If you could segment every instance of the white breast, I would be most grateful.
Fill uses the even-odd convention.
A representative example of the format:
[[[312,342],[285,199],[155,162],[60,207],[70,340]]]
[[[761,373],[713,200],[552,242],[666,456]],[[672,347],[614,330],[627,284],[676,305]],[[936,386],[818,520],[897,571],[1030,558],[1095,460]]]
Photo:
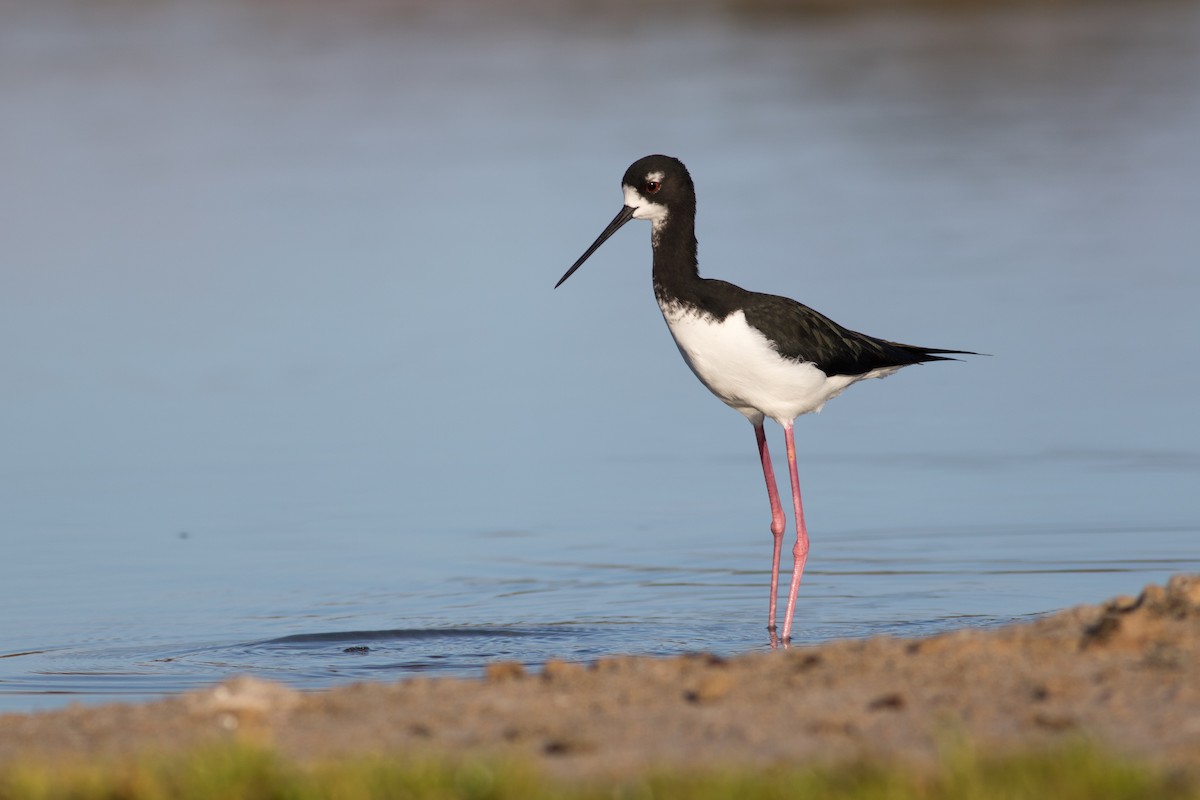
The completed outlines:
[[[743,312],[737,311],[719,322],[710,316],[677,304],[660,303],[664,317],[678,348],[692,371],[718,398],[757,424],[766,416],[784,425],[802,414],[819,411],[827,401],[858,380],[869,377],[883,377],[896,369],[877,370],[864,376],[828,376],[813,364],[782,357],[763,334],[747,323]]]

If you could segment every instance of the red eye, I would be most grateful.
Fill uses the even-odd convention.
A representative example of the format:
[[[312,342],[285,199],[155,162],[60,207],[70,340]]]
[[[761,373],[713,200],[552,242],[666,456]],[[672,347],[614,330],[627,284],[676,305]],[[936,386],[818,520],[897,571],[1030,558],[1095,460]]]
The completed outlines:
[[[645,185],[645,191],[649,194],[655,194],[661,189],[661,182],[653,180],[648,180]]]

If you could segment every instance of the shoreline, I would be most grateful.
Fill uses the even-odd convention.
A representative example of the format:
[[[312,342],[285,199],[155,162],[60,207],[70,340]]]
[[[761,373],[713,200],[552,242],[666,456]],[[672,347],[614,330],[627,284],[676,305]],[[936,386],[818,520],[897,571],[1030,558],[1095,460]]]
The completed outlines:
[[[145,703],[114,703],[0,715],[0,769],[28,763],[73,763],[188,752],[198,747],[229,742],[265,747],[301,763],[392,754],[437,758],[517,758],[564,777],[627,777],[658,769],[828,765],[865,760],[923,768],[938,764],[949,745],[992,754],[1031,752],[1084,740],[1116,755],[1195,772],[1200,761],[1200,576],[1179,575],[1163,586],[1147,585],[1138,598],[1122,597],[996,628],[966,629],[920,638],[875,637],[723,658],[702,654],[669,658],[608,657],[587,665],[551,660],[534,674],[511,662],[492,664],[482,679],[413,677],[392,683],[361,683],[310,694],[257,678],[235,678],[205,689]]]

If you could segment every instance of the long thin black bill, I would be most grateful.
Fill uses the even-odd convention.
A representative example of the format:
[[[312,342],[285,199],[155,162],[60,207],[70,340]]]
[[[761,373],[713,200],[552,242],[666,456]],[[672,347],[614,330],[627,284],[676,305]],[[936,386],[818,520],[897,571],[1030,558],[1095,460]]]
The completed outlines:
[[[632,218],[635,210],[632,206],[623,206],[622,210],[618,213],[590,247],[586,251],[567,271],[555,285],[556,289],[570,277],[603,243]]]

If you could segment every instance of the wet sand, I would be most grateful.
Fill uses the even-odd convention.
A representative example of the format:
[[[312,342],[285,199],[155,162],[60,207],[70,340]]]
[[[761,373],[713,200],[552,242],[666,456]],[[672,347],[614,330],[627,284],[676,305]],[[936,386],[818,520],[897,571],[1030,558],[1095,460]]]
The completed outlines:
[[[235,740],[268,745],[300,761],[371,754],[464,757],[517,756],[561,775],[631,775],[648,768],[828,763],[866,758],[921,766],[934,763],[948,746],[966,746],[988,754],[1027,751],[1083,738],[1121,755],[1171,767],[1200,769],[1200,576],[1176,576],[1165,586],[1148,585],[1139,597],[1119,598],[992,630],[966,630],[918,639],[878,637],[724,659],[702,655],[667,659],[607,658],[590,665],[551,661],[534,674],[515,664],[493,664],[483,680],[414,678],[391,684],[358,684],[311,695],[253,678],[234,679],[204,690],[149,703],[75,706],[49,712],[0,715],[0,766],[25,761],[74,761],[149,753],[171,753],[212,741]]]

